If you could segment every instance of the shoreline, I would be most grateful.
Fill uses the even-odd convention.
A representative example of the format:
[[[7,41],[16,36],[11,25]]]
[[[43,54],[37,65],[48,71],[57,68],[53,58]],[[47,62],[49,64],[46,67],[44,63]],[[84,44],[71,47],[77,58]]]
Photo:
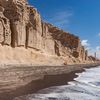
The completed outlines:
[[[5,91],[6,89],[5,87],[3,92],[2,88],[1,90],[0,88],[0,100],[12,100],[16,97],[20,96],[34,93],[38,91],[39,90],[50,87],[51,86],[67,85],[67,82],[71,81],[79,75],[75,75],[75,73],[80,73],[84,71],[84,68],[89,68],[98,66],[100,65],[99,63],[97,64],[85,64],[75,65],[59,66],[44,66],[40,67],[42,66],[31,67],[33,66],[29,67],[30,66],[19,68],[21,67],[16,67],[16,69],[9,69],[9,67],[7,71],[12,70],[12,71],[16,71],[17,69],[17,74],[14,76],[18,75],[18,72],[21,74],[23,74],[18,71],[28,71],[27,72],[26,76],[25,74],[26,72],[21,76],[20,75],[20,80],[24,81],[20,83],[20,82],[19,80],[19,84],[16,80],[16,84],[14,83],[11,85],[15,85],[14,84],[16,85],[14,87],[12,87],[8,84],[7,88],[8,88],[9,91]],[[1,87],[1,83],[0,82],[0,87]],[[35,71],[35,72],[33,71],[34,69]],[[33,73],[30,72],[32,71]],[[9,89],[10,87],[10,91]],[[11,89],[12,88],[14,89]]]

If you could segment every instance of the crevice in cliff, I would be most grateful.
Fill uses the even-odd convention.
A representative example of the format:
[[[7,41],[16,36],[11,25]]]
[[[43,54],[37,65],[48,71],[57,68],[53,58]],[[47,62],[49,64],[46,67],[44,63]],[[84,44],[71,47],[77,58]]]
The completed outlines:
[[[25,44],[25,48],[29,47],[28,46],[28,39],[29,37],[28,26],[26,26],[26,37]]]
[[[15,47],[15,41],[16,37],[14,29],[13,23],[10,19],[10,23],[11,35],[11,45],[14,49]]]
[[[41,35],[43,38],[44,28],[44,23],[42,21],[42,35]]]
[[[60,55],[59,48],[57,43],[56,42],[55,40],[55,52],[59,57]]]

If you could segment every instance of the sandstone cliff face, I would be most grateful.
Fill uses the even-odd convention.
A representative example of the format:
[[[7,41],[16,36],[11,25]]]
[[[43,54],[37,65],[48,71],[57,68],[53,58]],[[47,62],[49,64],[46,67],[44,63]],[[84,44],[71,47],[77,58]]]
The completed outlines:
[[[86,61],[88,57],[87,52],[81,45],[79,37],[76,36],[67,32],[65,32],[62,30],[48,23],[43,22],[40,15],[36,9],[36,8],[29,6],[26,0],[1,0],[0,3],[0,42],[2,45],[6,45],[10,46],[14,48],[18,47],[22,47],[27,48],[25,49],[31,48],[37,51],[39,51],[45,54],[52,55],[54,55],[58,57],[63,57],[64,61],[65,59],[66,64],[70,62],[71,60],[71,62],[75,63],[84,62]],[[68,61],[69,59],[70,61]]]
[[[10,24],[9,20],[5,17],[3,13],[4,13],[4,9],[1,5],[0,8],[0,43],[3,45],[10,45],[11,41],[11,35]]]

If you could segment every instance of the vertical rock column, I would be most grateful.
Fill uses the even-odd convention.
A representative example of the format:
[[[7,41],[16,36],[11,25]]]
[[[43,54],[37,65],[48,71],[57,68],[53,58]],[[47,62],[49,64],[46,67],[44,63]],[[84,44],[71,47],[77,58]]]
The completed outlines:
[[[23,18],[23,16],[25,9],[25,4],[21,4],[23,3],[16,1],[18,0],[14,1],[16,0],[10,0],[6,1],[4,14],[10,21],[11,35],[11,39],[12,39],[11,43],[13,47],[20,46],[25,46],[26,34],[26,27],[25,22]]]
[[[26,32],[27,38],[26,40],[27,44],[26,42],[27,47],[33,48],[39,50],[41,49],[42,41],[42,27],[41,18],[39,14],[35,8],[29,6],[28,8],[27,6],[28,12],[28,16],[29,16],[28,20],[29,20],[26,27],[27,34]]]
[[[49,30],[49,28],[47,24],[48,23],[42,23],[42,49],[44,49],[44,51],[48,54],[53,55],[57,54],[55,52],[55,41],[52,37],[51,34],[52,34]]]
[[[3,12],[3,7],[0,6],[0,42],[1,44],[4,40],[4,22],[3,17],[4,19]]]

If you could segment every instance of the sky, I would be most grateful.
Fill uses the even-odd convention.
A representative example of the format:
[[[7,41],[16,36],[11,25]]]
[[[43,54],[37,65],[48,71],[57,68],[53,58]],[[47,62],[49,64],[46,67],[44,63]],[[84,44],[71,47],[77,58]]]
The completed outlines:
[[[41,14],[42,20],[52,23],[52,24],[57,26],[66,31],[76,35],[79,36],[82,42],[82,45],[86,47],[89,51],[90,54],[94,54],[92,53],[97,52],[98,57],[100,57],[100,0],[28,0],[29,4],[30,4],[35,7],[36,7],[40,14]]]

